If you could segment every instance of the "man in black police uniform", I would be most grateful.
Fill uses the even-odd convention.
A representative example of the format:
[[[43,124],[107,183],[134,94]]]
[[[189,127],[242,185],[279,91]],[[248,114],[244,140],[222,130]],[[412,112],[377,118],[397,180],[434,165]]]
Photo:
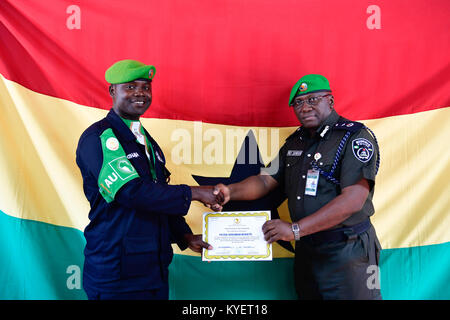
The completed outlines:
[[[288,199],[288,206],[293,224],[277,219],[266,222],[263,227],[265,238],[269,243],[279,240],[295,241],[295,284],[299,299],[381,299],[380,290],[368,285],[368,266],[378,266],[380,244],[369,218],[374,212],[372,200],[379,163],[379,152],[375,136],[361,123],[351,121],[339,116],[334,109],[334,100],[327,79],[320,75],[313,74],[302,77],[292,89],[289,104],[293,109],[302,126],[287,138],[276,159],[258,175],[250,177],[238,183],[226,186],[222,184],[215,186],[215,194],[224,196],[223,204],[230,200],[252,200],[260,198],[278,186],[282,187]],[[277,173],[269,173],[268,167],[279,165]]]
[[[188,211],[192,200],[198,200],[209,206],[215,203],[215,198],[212,194],[212,187],[191,187],[184,185],[168,185],[169,173],[165,166],[165,159],[161,149],[156,142],[142,126],[139,119],[150,106],[152,99],[151,83],[155,73],[155,67],[132,60],[123,60],[116,63],[106,71],[105,78],[111,85],[109,91],[113,101],[113,107],[105,118],[92,125],[81,135],[76,153],[76,160],[82,174],[84,191],[91,207],[89,215],[90,222],[84,232],[86,240],[83,285],[89,299],[168,299],[168,268],[173,256],[171,243],[175,241],[182,250],[188,247],[197,252],[210,246],[201,240],[201,235],[193,235],[183,217]]]

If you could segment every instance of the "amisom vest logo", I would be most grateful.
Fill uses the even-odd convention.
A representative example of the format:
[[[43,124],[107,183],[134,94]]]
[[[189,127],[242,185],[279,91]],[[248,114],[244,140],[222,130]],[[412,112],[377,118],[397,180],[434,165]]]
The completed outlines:
[[[125,180],[137,174],[134,168],[125,156],[123,156],[113,160],[108,163],[109,165],[119,177],[121,180]]]

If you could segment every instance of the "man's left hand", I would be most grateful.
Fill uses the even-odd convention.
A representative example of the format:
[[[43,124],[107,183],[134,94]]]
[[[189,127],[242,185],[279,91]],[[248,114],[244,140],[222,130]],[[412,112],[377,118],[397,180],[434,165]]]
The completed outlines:
[[[202,248],[209,249],[207,250],[212,250],[212,246],[202,240],[202,235],[185,234],[184,237],[190,249],[195,252],[200,253],[202,252]]]
[[[264,223],[262,230],[264,234],[265,240],[270,243],[280,240],[289,241],[294,240],[294,235],[292,230],[291,223],[286,222],[279,219],[273,219],[275,220],[270,220]]]

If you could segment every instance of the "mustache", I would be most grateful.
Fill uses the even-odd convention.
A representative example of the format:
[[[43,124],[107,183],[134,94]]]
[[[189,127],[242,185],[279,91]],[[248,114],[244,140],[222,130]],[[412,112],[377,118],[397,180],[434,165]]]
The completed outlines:
[[[309,113],[307,114],[299,114],[299,118],[306,118],[314,116],[316,116],[316,113]]]
[[[129,99],[129,101],[134,102],[147,102],[152,101],[152,98],[150,97],[148,98],[133,98]]]

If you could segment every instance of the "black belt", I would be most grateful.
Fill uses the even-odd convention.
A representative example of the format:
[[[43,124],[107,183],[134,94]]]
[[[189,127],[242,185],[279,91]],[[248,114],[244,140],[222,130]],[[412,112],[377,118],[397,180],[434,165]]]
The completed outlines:
[[[368,230],[372,225],[370,219],[366,219],[366,220],[353,226],[340,228],[318,232],[313,234],[302,237],[299,241],[303,241],[305,240],[313,244],[319,244],[331,242],[340,242],[345,241],[353,236],[360,234]]]

